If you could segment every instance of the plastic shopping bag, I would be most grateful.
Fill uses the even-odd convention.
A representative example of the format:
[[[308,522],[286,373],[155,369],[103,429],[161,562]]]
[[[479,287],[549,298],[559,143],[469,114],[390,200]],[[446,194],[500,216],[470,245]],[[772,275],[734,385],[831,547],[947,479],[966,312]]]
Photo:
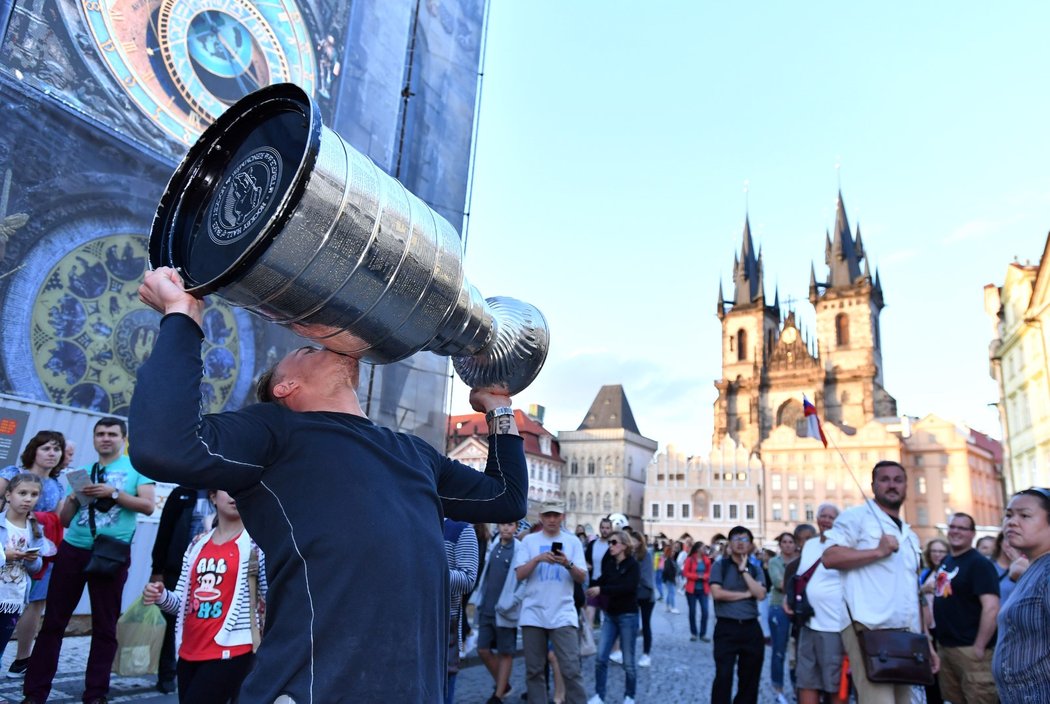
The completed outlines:
[[[113,672],[122,676],[137,676],[157,673],[160,654],[163,643],[166,626],[166,622],[162,613],[156,605],[146,606],[140,596],[118,620],[117,627],[118,650],[113,664]]]

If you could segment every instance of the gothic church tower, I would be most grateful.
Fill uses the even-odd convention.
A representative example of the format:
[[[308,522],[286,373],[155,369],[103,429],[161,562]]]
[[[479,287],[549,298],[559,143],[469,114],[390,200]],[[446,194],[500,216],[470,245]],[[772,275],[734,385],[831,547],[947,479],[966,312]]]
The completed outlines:
[[[719,394],[715,407],[714,446],[718,446],[726,435],[745,447],[754,448],[770,430],[770,416],[765,410],[764,388],[767,363],[779,333],[780,321],[778,295],[772,306],[766,306],[761,252],[756,256],[748,218],[745,217],[740,256],[735,256],[733,273],[734,299],[726,302],[720,283],[717,314],[722,324],[722,377],[716,384]]]
[[[885,303],[877,271],[873,280],[858,227],[855,238],[851,231],[840,192],[837,204],[834,238],[825,234],[825,259],[828,269],[826,281],[818,283],[814,266],[810,270],[809,298],[816,312],[816,345],[797,327],[793,310],[782,320],[778,292],[771,307],[765,304],[762,255],[756,256],[749,221],[745,219],[741,252],[733,261],[733,301],[726,300],[720,283],[716,312],[722,324],[722,376],[715,384],[717,391],[712,445],[718,447],[727,436],[755,453],[776,426],[785,425],[805,434],[801,398],[808,395],[826,421],[857,428],[876,417],[896,416],[896,402],[883,388],[879,315]]]
[[[837,201],[834,239],[825,234],[825,261],[828,268],[827,282],[816,282],[815,270],[811,268],[809,298],[815,309],[819,356],[825,375],[822,411],[828,420],[857,428],[873,418],[896,415],[896,401],[884,390],[879,316],[884,305],[883,293],[878,272],[872,277],[858,224],[855,239],[852,235],[840,191]]]

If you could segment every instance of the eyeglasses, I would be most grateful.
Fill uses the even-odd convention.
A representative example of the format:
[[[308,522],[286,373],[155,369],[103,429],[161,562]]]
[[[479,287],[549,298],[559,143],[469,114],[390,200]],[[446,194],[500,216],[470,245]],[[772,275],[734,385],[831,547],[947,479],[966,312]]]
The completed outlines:
[[[608,544],[611,545],[618,545],[619,543],[618,539],[613,538],[608,540]]]
[[[752,542],[750,538],[746,536],[735,536],[729,540],[732,542],[739,543],[747,543]]]

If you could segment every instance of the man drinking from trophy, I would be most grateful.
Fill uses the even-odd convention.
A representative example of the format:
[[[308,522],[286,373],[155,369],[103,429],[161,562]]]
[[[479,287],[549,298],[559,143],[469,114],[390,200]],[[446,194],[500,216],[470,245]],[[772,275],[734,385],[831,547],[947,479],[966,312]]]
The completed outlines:
[[[246,528],[265,552],[270,589],[265,634],[254,669],[242,687],[241,701],[315,703],[342,701],[432,702],[442,700],[446,674],[449,586],[441,529],[443,515],[460,522],[517,522],[526,513],[527,469],[507,390],[496,386],[472,389],[469,402],[476,412],[486,412],[490,436],[488,460],[484,474],[445,457],[421,439],[376,425],[365,416],[357,396],[359,359],[308,345],[287,355],[259,380],[259,403],[236,411],[200,416],[202,300],[188,293],[176,270],[163,266],[147,273],[139,290],[141,300],[164,315],[154,351],[140,369],[130,412],[132,461],[147,475],[158,480],[228,491],[236,500]],[[390,535],[410,534],[415,546],[411,570],[402,575],[384,574],[377,550]]]

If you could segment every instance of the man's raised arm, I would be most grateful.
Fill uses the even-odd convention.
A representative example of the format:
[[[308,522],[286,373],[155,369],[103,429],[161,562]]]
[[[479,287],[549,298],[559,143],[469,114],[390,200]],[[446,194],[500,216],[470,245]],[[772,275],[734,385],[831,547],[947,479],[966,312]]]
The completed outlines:
[[[133,440],[128,446],[131,459],[144,475],[154,479],[179,483],[198,488],[219,488],[234,492],[245,488],[257,480],[273,440],[260,414],[240,412],[202,418],[200,388],[203,372],[201,345],[204,336],[200,324],[204,302],[186,293],[178,273],[165,267],[147,273],[139,290],[140,300],[164,315],[153,351],[140,369],[129,412],[129,424]]]
[[[525,516],[527,509],[528,475],[522,439],[519,435],[509,396],[499,389],[472,389],[469,402],[475,411],[486,413],[489,429],[489,453],[484,473],[480,473],[468,466],[450,459],[445,462],[438,477],[438,489],[446,516],[455,520],[471,522],[514,522]]]

